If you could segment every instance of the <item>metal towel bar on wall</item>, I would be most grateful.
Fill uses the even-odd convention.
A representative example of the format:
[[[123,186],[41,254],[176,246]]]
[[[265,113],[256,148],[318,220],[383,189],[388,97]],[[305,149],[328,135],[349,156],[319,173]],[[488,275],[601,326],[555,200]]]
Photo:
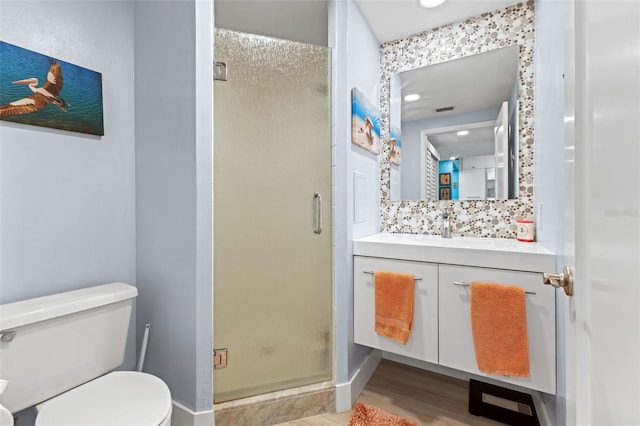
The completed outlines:
[[[368,274],[374,275],[376,273],[373,271],[363,271],[363,273]],[[420,277],[419,277],[414,276],[414,280],[416,281],[421,280],[423,279]]]
[[[466,287],[470,287],[470,284],[465,282],[458,281],[454,281],[453,284],[453,285],[457,286]],[[525,291],[526,294],[532,295],[536,295],[536,292]]]

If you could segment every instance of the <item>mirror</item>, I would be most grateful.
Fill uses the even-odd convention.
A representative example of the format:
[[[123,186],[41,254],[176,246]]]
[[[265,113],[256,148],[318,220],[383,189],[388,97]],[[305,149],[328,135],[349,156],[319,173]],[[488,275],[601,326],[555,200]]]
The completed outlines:
[[[390,200],[501,200],[518,198],[519,157],[518,136],[518,121],[519,46],[511,46],[394,74],[390,78],[390,140],[392,147],[390,170]]]

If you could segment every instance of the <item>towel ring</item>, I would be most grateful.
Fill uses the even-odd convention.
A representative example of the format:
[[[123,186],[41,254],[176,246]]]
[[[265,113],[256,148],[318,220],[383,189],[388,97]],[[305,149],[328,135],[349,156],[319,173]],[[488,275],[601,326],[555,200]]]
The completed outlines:
[[[373,275],[375,275],[375,272],[373,271],[363,271],[363,273]],[[418,281],[423,279],[420,277],[416,277],[414,274],[414,281]]]
[[[470,287],[470,284],[465,282],[457,281],[453,281],[453,285],[457,286],[466,287]],[[526,294],[532,295],[536,295],[536,292],[525,291]]]

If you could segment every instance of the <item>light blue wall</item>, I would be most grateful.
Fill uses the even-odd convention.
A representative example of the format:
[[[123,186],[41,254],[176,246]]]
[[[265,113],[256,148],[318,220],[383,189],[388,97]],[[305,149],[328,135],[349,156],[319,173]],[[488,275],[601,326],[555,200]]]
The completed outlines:
[[[536,0],[535,105],[535,193],[537,241],[559,255],[557,267],[559,272],[564,265],[563,257],[564,249],[564,196],[565,190],[564,179],[564,89],[565,3],[553,0]],[[557,332],[558,363],[557,368],[557,398],[549,397],[545,398],[553,414],[557,416],[555,424],[562,425],[565,421],[565,396],[566,388],[565,379],[566,369],[564,347],[565,349],[564,322],[566,317],[564,295],[558,295],[563,299],[556,304]]]
[[[332,49],[333,75],[334,158],[334,240],[336,352],[336,384],[342,384],[348,382],[371,349],[353,344],[353,278],[352,239],[379,231],[379,157],[353,145],[351,141],[351,88],[356,87],[375,105],[379,105],[379,45],[354,1],[330,1],[329,26],[329,45]],[[364,174],[366,184],[363,192],[354,194],[353,172]],[[366,213],[363,222],[355,223],[354,218],[355,198]]]
[[[149,2],[127,2],[15,2],[1,1],[0,34],[2,40],[68,61],[103,73],[105,133],[104,138],[0,122],[1,176],[0,303],[113,281],[140,283],[137,303],[138,331],[148,322],[152,323],[150,343],[145,370],[164,378],[169,385],[175,400],[192,409],[203,410],[211,407],[211,133],[211,102],[209,44],[211,16],[205,13],[209,2],[181,1]],[[134,316],[124,369],[134,368],[136,347]]]
[[[401,131],[402,137],[402,158],[400,167],[401,183],[401,189],[400,200],[420,200],[420,190],[421,146],[420,148],[421,140],[420,136],[423,129],[427,125],[425,121],[409,121],[403,123]]]
[[[438,176],[438,191],[437,196],[440,200],[439,193],[441,187],[450,187],[450,200],[459,200],[459,168],[460,160],[439,160],[438,170],[439,174],[446,173],[451,173],[450,179],[451,185],[440,185]]]
[[[0,4],[0,40],[103,73],[105,135],[100,137],[0,121],[0,304],[115,281],[136,284],[135,250],[135,183],[134,160],[135,117],[134,104],[134,40],[133,4],[129,2],[97,1],[88,2],[14,1],[2,0]],[[135,318],[133,317],[123,369],[135,367]],[[29,415],[20,414],[20,424],[26,426],[34,421]]]
[[[152,323],[145,370],[162,378],[169,386],[174,400],[195,411],[209,410],[212,406],[212,258],[211,239],[212,177],[211,160],[212,156],[211,17],[210,2],[182,1],[140,1],[135,4],[136,128],[136,195],[137,281],[140,294],[137,314],[139,336],[145,323]]]
[[[135,215],[134,148],[135,126],[133,73],[133,8],[131,3],[106,1],[53,3],[46,1],[1,1],[0,6],[0,37],[3,41],[103,73],[105,135],[101,137],[0,121],[0,199],[1,213],[0,302],[4,303],[119,280],[135,284]],[[109,37],[86,37],[100,31],[114,34]]]
[[[563,249],[562,229],[564,219],[562,206],[557,203],[562,202],[564,190],[563,184],[564,178],[564,58],[564,3],[551,0],[537,0],[536,5],[536,39],[535,134],[536,147],[535,156],[535,194],[537,213],[537,240],[553,251],[561,253]]]
[[[348,223],[347,234],[354,239],[379,232],[380,223],[379,194],[379,157],[351,143],[351,116],[348,112],[344,117],[349,117],[343,140],[339,139],[335,142],[347,144],[348,148],[347,200],[346,209]],[[374,105],[379,105],[379,70],[380,58],[378,41],[371,31],[355,1],[348,1],[347,16],[347,92],[342,95],[346,98],[353,87],[357,87]],[[348,375],[350,379],[371,349],[353,343],[353,285],[352,244],[349,240],[347,255],[350,290],[342,295],[341,303],[346,305],[349,313],[348,330],[349,360]],[[354,173],[365,175],[366,183],[361,194],[355,191],[354,184]],[[366,213],[363,222],[354,222],[354,211],[356,203],[361,204]]]

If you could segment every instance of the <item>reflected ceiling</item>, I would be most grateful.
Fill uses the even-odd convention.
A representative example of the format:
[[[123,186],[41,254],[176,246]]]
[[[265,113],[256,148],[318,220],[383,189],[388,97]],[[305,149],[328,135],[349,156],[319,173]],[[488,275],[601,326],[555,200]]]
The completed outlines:
[[[504,100],[509,99],[514,87],[518,70],[518,58],[517,45],[484,53],[400,73],[402,97],[411,94],[420,94],[420,100],[409,102],[402,100],[401,114],[402,122],[461,114],[493,108],[497,110]],[[452,111],[436,112],[436,108],[453,107]]]

